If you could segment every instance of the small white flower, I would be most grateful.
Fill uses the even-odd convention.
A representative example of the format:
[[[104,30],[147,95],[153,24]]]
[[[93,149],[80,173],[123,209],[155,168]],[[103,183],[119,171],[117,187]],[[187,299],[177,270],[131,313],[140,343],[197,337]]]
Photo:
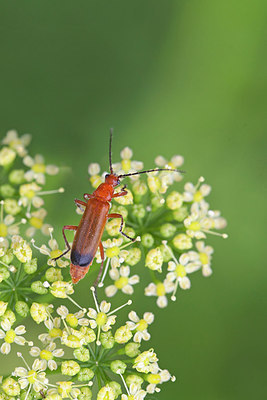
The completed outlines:
[[[2,329],[0,329],[0,339],[4,339],[4,343],[1,346],[0,350],[2,354],[9,354],[11,350],[11,343],[15,343],[19,345],[32,344],[31,342],[27,342],[25,338],[22,335],[26,333],[26,330],[24,325],[17,326],[15,329],[12,329],[10,322],[7,320],[3,320],[1,324]]]
[[[56,370],[58,366],[56,360],[53,358],[59,358],[64,356],[64,352],[63,349],[57,349],[56,346],[55,342],[51,342],[43,349],[38,348],[40,347],[35,346],[30,349],[30,355],[31,355],[36,358],[36,357],[40,357],[44,362],[45,369],[48,367],[51,371]]]
[[[48,380],[44,371],[45,369],[45,361],[37,359],[33,363],[31,368],[25,363],[27,368],[22,367],[18,367],[14,369],[13,375],[20,378],[18,381],[22,390],[29,386],[31,387],[37,392],[45,388],[48,382]],[[18,355],[24,360],[19,352]]]
[[[38,154],[33,158],[28,155],[23,159],[23,163],[30,168],[24,175],[26,180],[30,182],[34,180],[38,183],[42,185],[45,184],[45,174],[52,175],[56,175],[58,172],[58,167],[54,165],[45,165],[44,157],[42,155]]]
[[[193,202],[202,204],[205,202],[204,197],[208,196],[210,194],[211,190],[211,186],[210,186],[206,184],[202,184],[200,183],[204,182],[204,178],[200,177],[197,184],[193,186],[193,183],[189,182],[185,183],[184,189],[183,198],[185,202]]]
[[[137,316],[136,312],[132,311],[128,314],[128,316],[131,321],[127,321],[126,323],[130,330],[134,330],[136,331],[134,335],[133,340],[135,342],[140,343],[142,339],[146,341],[150,340],[150,335],[147,330],[149,324],[150,325],[154,320],[154,314],[150,312],[148,312],[144,313],[143,318],[141,319]]]
[[[128,395],[122,393],[121,400],[143,400],[145,397],[147,393],[146,391],[142,389],[137,385],[133,383],[132,383],[129,388],[129,392]]]
[[[29,134],[25,134],[20,137],[18,135],[16,130],[9,130],[6,135],[4,139],[2,141],[3,144],[10,145],[8,146],[17,152],[17,153],[20,157],[24,157],[27,153],[27,151],[24,147],[28,146],[31,140],[31,135]]]
[[[118,290],[121,290],[123,293],[131,295],[134,291],[132,285],[139,283],[139,279],[140,280],[138,275],[134,275],[131,277],[129,277],[130,273],[130,267],[128,266],[122,266],[119,270],[116,268],[112,268],[109,272],[110,278],[114,281],[114,285],[111,285],[105,288],[105,292],[108,297],[112,297],[116,294]]]
[[[166,279],[162,282],[158,282],[157,284],[153,283],[150,283],[145,289],[145,295],[148,296],[157,296],[157,303],[158,307],[163,308],[167,306],[168,302],[166,294],[172,292],[174,288],[174,284],[170,281]]]

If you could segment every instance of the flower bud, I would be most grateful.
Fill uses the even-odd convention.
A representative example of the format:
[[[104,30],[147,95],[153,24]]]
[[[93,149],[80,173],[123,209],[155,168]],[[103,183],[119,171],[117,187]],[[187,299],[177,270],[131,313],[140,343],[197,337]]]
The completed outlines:
[[[140,344],[138,343],[131,342],[125,345],[125,353],[128,357],[132,358],[137,356],[140,352],[139,350]]]
[[[13,184],[18,185],[22,184],[25,180],[24,175],[25,171],[22,169],[15,169],[17,170],[12,170],[10,174],[9,175],[9,181]]]
[[[61,365],[61,371],[63,375],[73,376],[77,374],[80,370],[81,369],[79,365],[76,361],[71,360],[69,361],[63,361]]]
[[[157,248],[152,249],[147,253],[145,261],[145,266],[152,270],[158,270],[160,273],[163,262],[163,257],[161,251],[159,247],[155,247]]]
[[[133,374],[126,376],[126,382],[128,386],[128,387],[132,384],[134,384],[138,386],[140,389],[141,387],[141,386],[144,381],[142,377],[138,375],[134,374]]]
[[[3,380],[1,387],[5,393],[9,396],[18,396],[20,393],[20,387],[19,383],[15,380],[12,378],[10,377]]]
[[[112,331],[107,331],[109,332],[101,332],[100,337],[100,341],[102,345],[105,349],[109,349],[113,348],[115,341],[115,340],[111,332]]]
[[[24,269],[25,273],[30,274],[34,274],[32,273],[36,272],[37,268],[37,258],[35,258],[28,261],[24,264]]]
[[[117,343],[122,344],[127,343],[132,337],[132,333],[130,329],[129,329],[127,325],[124,325],[117,329],[115,333],[114,338]]]
[[[2,317],[3,320],[5,320],[5,319],[9,321],[10,325],[13,325],[16,320],[16,317],[14,312],[10,310],[6,310]]]
[[[3,166],[7,166],[13,162],[16,157],[16,152],[12,149],[8,147],[3,147],[0,151],[0,165]]]
[[[139,180],[136,181],[132,184],[134,194],[138,196],[142,196],[145,195],[148,189],[146,184],[143,182]]]
[[[7,267],[0,265],[0,283],[5,280],[9,278],[10,274],[10,273],[7,268]]]
[[[92,393],[91,389],[87,386],[83,386],[85,387],[80,388],[80,393],[77,398],[79,399],[77,400],[91,400],[92,398]]]
[[[161,225],[160,230],[161,235],[165,238],[169,238],[173,236],[176,230],[176,229],[175,225],[168,223],[164,223],[166,224]]]
[[[125,259],[126,264],[133,266],[137,264],[141,259],[141,250],[139,248],[135,247],[136,248],[130,248],[128,251],[128,253]]]
[[[0,317],[5,313],[7,308],[8,302],[0,301]]]
[[[141,238],[141,241],[144,247],[149,248],[151,248],[152,247],[154,243],[154,239],[152,235],[149,233],[145,233],[147,234],[143,234]]]
[[[137,218],[144,218],[145,214],[146,216],[146,211],[143,205],[141,204],[134,204],[132,208],[132,214]]]
[[[29,311],[29,307],[26,302],[22,301],[17,301],[15,304],[15,309],[17,313],[21,316],[25,318],[28,315]]]
[[[173,240],[173,243],[176,248],[180,250],[184,250],[189,249],[192,247],[192,239],[187,235],[182,233],[177,235],[176,235]]]
[[[45,274],[45,278],[46,278],[48,282],[52,282],[61,281],[63,280],[63,277],[60,269],[58,268],[50,267],[52,268],[48,268]]]
[[[127,366],[123,361],[119,360],[114,360],[116,361],[112,361],[110,365],[111,371],[115,373],[116,374],[124,374],[125,370],[126,370]]]
[[[109,385],[112,389],[114,393],[115,398],[116,400],[121,393],[122,395],[122,391],[121,386],[118,382],[114,381],[110,381],[112,382],[109,382]]]
[[[167,207],[172,210],[176,210],[180,208],[182,205],[183,201],[183,197],[179,192],[175,191],[173,191],[167,196],[166,203]]]
[[[9,265],[12,261],[13,261],[14,257],[13,253],[11,249],[8,249],[5,254],[1,257],[1,259],[4,263]]]
[[[94,373],[92,369],[88,368],[81,368],[81,370],[79,372],[77,377],[78,381],[84,382],[87,381],[87,382],[91,380],[94,376]]]
[[[7,214],[13,215],[13,216],[18,214],[21,210],[21,208],[18,204],[18,203],[15,199],[7,198],[9,199],[5,199],[4,204],[4,209]]]
[[[90,328],[86,326],[82,326],[79,331],[82,333],[86,344],[94,342],[96,339],[96,335],[93,329]]]
[[[31,288],[34,293],[41,294],[39,295],[46,294],[48,291],[48,289],[44,287],[42,282],[40,281],[35,281],[31,284]]]
[[[4,184],[0,186],[0,193],[2,196],[2,197],[6,198],[13,197],[15,193],[15,189],[10,185],[8,184]]]
[[[181,222],[188,216],[188,210],[186,206],[184,206],[174,211],[173,212],[173,217],[176,221]]]
[[[163,261],[166,262],[168,262],[172,257],[172,252],[170,248],[170,247],[163,245],[159,246],[159,247],[163,257]]]
[[[80,361],[85,362],[89,360],[90,358],[90,354],[88,349],[82,346],[83,347],[76,348],[73,353],[75,358],[79,360]]]
[[[33,302],[30,309],[30,313],[34,321],[38,324],[42,322],[47,319],[48,316],[45,305],[44,304]]]

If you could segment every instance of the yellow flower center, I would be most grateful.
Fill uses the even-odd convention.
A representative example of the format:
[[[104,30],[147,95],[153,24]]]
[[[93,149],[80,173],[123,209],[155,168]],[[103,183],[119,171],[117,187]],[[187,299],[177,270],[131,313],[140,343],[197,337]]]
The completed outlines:
[[[196,202],[200,202],[203,198],[203,196],[201,192],[200,191],[196,191],[193,197],[193,200]]]
[[[6,225],[4,223],[0,223],[0,236],[2,237],[6,237],[8,233],[8,229]]]
[[[43,220],[39,218],[35,217],[31,217],[29,221],[32,226],[37,229],[41,229],[41,228],[43,224]]]
[[[56,250],[52,250],[50,254],[51,259],[52,258],[56,258],[59,257],[62,253],[62,251],[58,249],[54,249]]]
[[[29,198],[30,199],[32,199],[35,195],[35,191],[31,189],[29,190],[25,193],[25,196]]]
[[[116,287],[119,289],[121,289],[128,284],[128,278],[126,277],[120,277],[119,279],[114,282]]]
[[[179,264],[175,267],[177,268],[175,269],[177,277],[181,277],[181,278],[185,276],[186,276],[186,274],[185,267],[183,265]]]
[[[144,331],[146,328],[147,330],[148,324],[144,319],[141,319],[138,323],[136,329],[138,331]]]
[[[50,360],[53,358],[52,352],[51,352],[47,350],[42,350],[40,353],[40,355],[41,359]]]
[[[156,384],[160,383],[161,379],[160,375],[158,374],[149,374],[147,377],[147,381],[152,384]]]
[[[194,221],[189,225],[189,229],[195,231],[199,231],[201,227],[200,223],[198,221]]]
[[[77,327],[78,323],[78,319],[72,314],[68,314],[66,318],[66,322],[72,327],[74,328]]]
[[[128,398],[128,400],[135,400],[133,395],[129,395]]]
[[[157,296],[164,296],[166,292],[165,287],[163,283],[158,283],[156,286],[156,290]]]
[[[80,340],[77,336],[70,334],[72,335],[68,335],[67,340],[70,342],[74,342],[72,343],[78,342],[79,344]]]
[[[44,164],[40,164],[36,163],[38,164],[34,164],[32,168],[32,170],[36,173],[45,173],[46,168]]]
[[[119,255],[120,251],[120,248],[117,246],[113,246],[115,247],[107,248],[106,251],[106,256],[109,258],[111,258]]]
[[[52,338],[61,337],[62,335],[62,330],[58,328],[52,328],[49,332],[49,334]]]
[[[207,254],[202,252],[203,253],[199,253],[199,257],[202,264],[204,265],[209,263],[209,259]]]
[[[96,322],[98,326],[102,326],[106,323],[107,319],[107,315],[104,313],[103,312],[99,312],[97,315],[96,320]]]
[[[124,159],[123,161],[122,159],[121,165],[122,163],[122,168],[124,172],[128,172],[130,170],[131,166],[131,161],[128,159]]]
[[[37,377],[37,372],[33,370],[31,370],[28,372],[28,376],[27,378],[30,384],[34,384]]]
[[[5,341],[5,342],[9,343],[13,343],[15,339],[16,335],[15,331],[12,329],[10,329],[10,330],[6,332]]]

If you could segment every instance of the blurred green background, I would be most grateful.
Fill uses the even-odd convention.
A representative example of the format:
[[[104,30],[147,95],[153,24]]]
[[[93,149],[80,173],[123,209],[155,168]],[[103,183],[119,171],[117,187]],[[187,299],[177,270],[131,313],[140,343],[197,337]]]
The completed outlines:
[[[72,167],[72,172],[64,174],[66,194],[50,201],[51,220],[60,226],[77,222],[72,200],[88,190],[88,162],[98,162],[108,168],[108,131],[111,126],[115,129],[113,152],[114,161],[118,161],[120,149],[128,144],[134,151],[136,160],[144,160],[146,167],[151,167],[155,156],[161,154],[167,157],[177,153],[185,156],[186,180],[195,180],[203,174],[213,188],[209,201],[212,208],[220,209],[228,221],[229,240],[209,237],[209,243],[215,247],[212,278],[193,277],[191,290],[178,295],[177,301],[164,310],[156,309],[154,298],[148,298],[144,304],[142,295],[135,305],[139,311],[156,310],[158,317],[152,328],[152,343],[160,357],[160,364],[177,376],[177,382],[164,385],[158,399],[212,400],[266,398],[267,381],[266,376],[266,252],[263,245],[266,223],[266,107],[267,74],[266,31],[267,4],[265,0],[219,1],[214,0],[162,1],[89,0],[71,1],[8,1],[0,3],[0,66],[1,98],[0,102],[1,138],[8,129],[15,128],[21,133],[33,133],[32,153],[41,152],[49,162]],[[89,281],[82,284],[84,301],[89,299]]]

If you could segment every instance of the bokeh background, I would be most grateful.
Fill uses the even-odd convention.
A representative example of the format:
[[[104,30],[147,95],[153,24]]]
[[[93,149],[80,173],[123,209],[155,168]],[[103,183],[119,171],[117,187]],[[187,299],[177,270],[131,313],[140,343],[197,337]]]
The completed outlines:
[[[209,279],[193,276],[191,290],[179,294],[177,301],[164,310],[156,309],[153,298],[135,300],[140,313],[148,309],[156,312],[158,317],[152,328],[152,344],[160,355],[161,364],[178,377],[176,383],[165,384],[157,399],[170,400],[174,398],[207,400],[262,399],[266,397],[266,249],[266,105],[267,76],[266,29],[267,5],[265,0],[237,0],[233,1],[199,0],[139,1],[111,0],[18,1],[11,0],[0,3],[0,122],[0,134],[2,138],[8,129],[15,128],[21,133],[33,133],[32,153],[41,152],[48,162],[60,165],[63,171],[60,179],[66,189],[64,197],[48,200],[51,219],[58,227],[77,222],[78,216],[74,213],[73,199],[88,191],[88,162],[98,162],[107,168],[108,132],[111,125],[115,130],[113,151],[114,161],[118,160],[121,148],[127,145],[134,150],[135,158],[144,161],[146,167],[151,167],[155,156],[159,154],[169,157],[174,154],[182,154],[185,158],[186,179],[195,181],[203,174],[213,188],[209,201],[213,209],[220,209],[228,221],[229,239],[209,238],[209,242],[215,247],[213,262],[214,274]],[[83,281],[80,297],[89,302],[89,282]]]

